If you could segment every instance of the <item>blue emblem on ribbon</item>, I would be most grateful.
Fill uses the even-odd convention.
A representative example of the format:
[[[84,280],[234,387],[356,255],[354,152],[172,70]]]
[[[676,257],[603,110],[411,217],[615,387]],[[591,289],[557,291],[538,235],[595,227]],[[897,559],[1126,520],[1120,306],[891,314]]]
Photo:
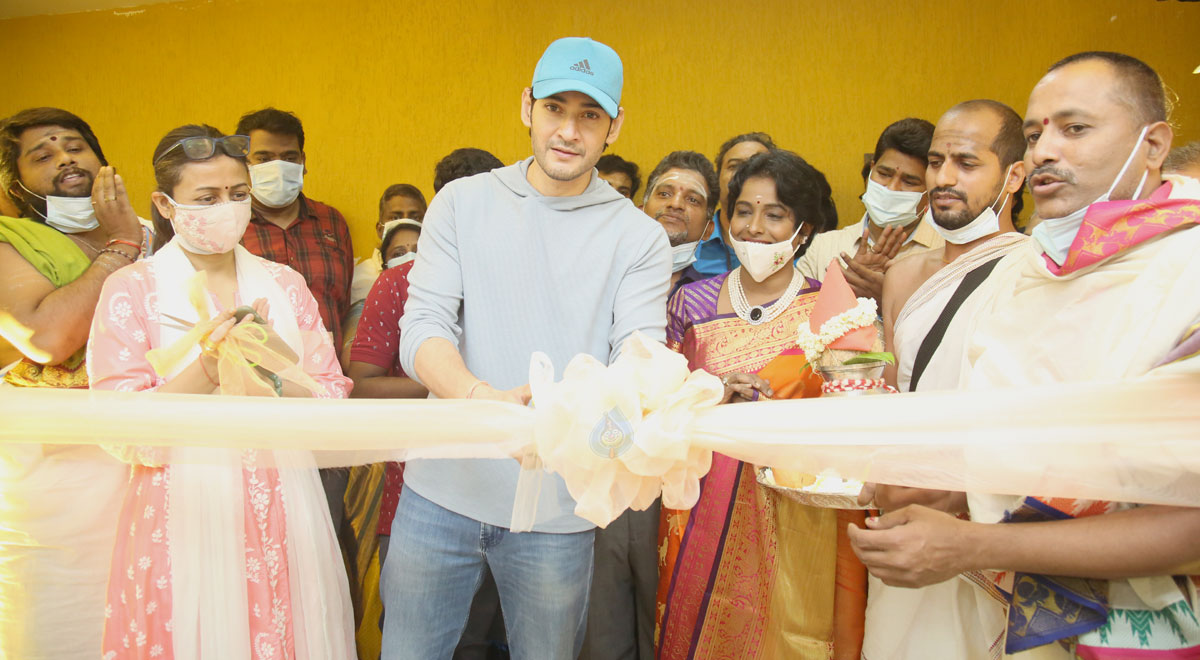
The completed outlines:
[[[597,455],[611,459],[619,457],[633,445],[633,427],[618,407],[612,407],[594,426],[589,437],[589,446]]]

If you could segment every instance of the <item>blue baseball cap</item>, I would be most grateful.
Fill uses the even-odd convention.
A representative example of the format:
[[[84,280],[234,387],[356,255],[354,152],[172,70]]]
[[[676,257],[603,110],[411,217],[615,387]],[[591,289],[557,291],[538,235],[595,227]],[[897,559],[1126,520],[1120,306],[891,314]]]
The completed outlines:
[[[565,91],[575,91],[588,95],[598,103],[610,117],[616,118],[623,84],[623,67],[620,57],[611,47],[588,38],[569,37],[559,39],[550,44],[535,67],[532,88],[533,98],[538,99]]]

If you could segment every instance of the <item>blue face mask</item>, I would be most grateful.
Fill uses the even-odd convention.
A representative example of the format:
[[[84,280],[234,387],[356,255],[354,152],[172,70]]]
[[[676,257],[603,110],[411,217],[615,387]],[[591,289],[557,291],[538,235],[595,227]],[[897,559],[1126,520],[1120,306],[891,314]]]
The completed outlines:
[[[1065,262],[1072,244],[1091,205],[1109,201],[1112,193],[1123,177],[1148,131],[1149,126],[1145,126],[1142,130],[1130,154],[1108,190],[1093,202],[1065,216],[1044,219],[1031,231],[1031,237],[1039,243],[1044,253],[1060,266]],[[1140,196],[1149,172],[1148,169],[1143,175],[1132,198],[1137,200]]]

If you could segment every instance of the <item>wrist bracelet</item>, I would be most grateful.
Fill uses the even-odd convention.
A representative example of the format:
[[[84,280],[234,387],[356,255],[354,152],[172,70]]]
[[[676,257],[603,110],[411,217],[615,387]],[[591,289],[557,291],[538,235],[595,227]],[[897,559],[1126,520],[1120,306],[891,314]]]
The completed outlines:
[[[465,399],[471,399],[475,391],[479,386],[483,385],[487,385],[490,387],[487,382],[482,380],[478,380],[477,382],[472,385],[469,389]]]
[[[131,247],[141,252],[142,244],[129,241],[122,239],[111,239],[106,243],[106,247],[110,247],[117,244],[124,245]]]
[[[204,363],[205,356],[203,353],[199,358],[200,365],[203,373],[212,385],[219,387],[219,382],[213,379],[209,373]]]
[[[115,254],[129,260],[130,264],[136,262],[137,258],[115,248],[107,247],[98,251],[98,255],[108,253]]]

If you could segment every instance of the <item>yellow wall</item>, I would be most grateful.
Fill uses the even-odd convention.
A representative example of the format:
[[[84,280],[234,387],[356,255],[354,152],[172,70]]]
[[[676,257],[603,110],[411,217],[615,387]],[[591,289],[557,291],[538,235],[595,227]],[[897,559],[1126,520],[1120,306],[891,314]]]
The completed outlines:
[[[883,2],[872,0],[710,2],[693,1],[533,3],[498,0],[476,3],[459,0],[189,0],[135,9],[0,20],[0,61],[5,62],[7,88],[0,100],[0,116],[34,105],[60,106],[84,116],[98,133],[110,161],[126,174],[140,212],[148,215],[152,149],[166,131],[182,123],[209,122],[231,132],[240,114],[269,104],[296,112],[306,125],[309,170],[306,192],[341,209],[350,222],[358,255],[371,251],[378,195],[391,182],[413,182],[430,195],[433,163],[458,146],[481,146],[508,163],[529,155],[528,137],[518,117],[519,97],[544,46],[558,36],[586,35],[612,45],[625,60],[627,124],[612,152],[634,159],[647,172],[667,151],[690,147],[711,156],[723,140],[736,133],[762,129],[812,162],[829,176],[844,223],[860,217],[861,159],[887,123],[910,114],[933,120],[950,104],[974,97],[996,98],[1023,112],[1029,90],[1047,66],[1062,56],[1088,49],[1112,49],[1136,55],[1155,67],[1180,98],[1175,112],[1177,143],[1200,138],[1200,49],[1200,5],[1175,1],[1093,0]]]

